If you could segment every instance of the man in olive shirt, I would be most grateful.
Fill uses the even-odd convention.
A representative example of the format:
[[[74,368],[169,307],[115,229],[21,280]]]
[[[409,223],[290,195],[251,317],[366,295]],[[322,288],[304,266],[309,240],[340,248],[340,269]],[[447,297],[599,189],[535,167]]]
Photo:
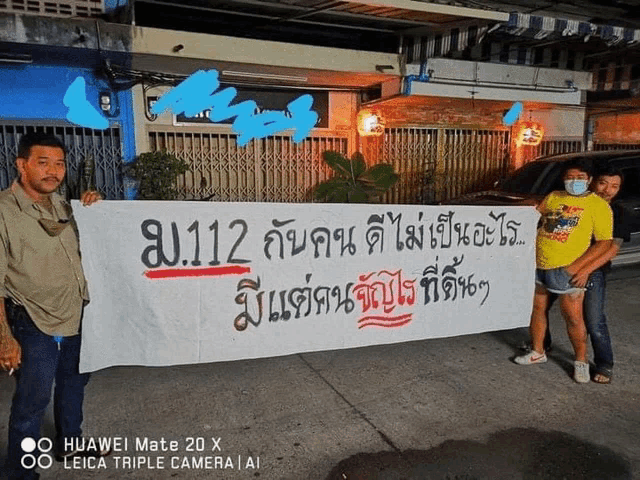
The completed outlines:
[[[83,307],[89,300],[87,285],[82,268],[77,231],[70,205],[55,192],[63,180],[66,170],[64,145],[53,135],[37,132],[23,135],[19,143],[16,164],[20,177],[6,190],[0,192],[0,368],[15,374],[16,388],[12,403],[9,430],[8,472],[11,479],[38,478],[33,459],[38,458],[38,450],[30,452],[29,444],[39,441],[42,417],[50,400],[52,387],[55,381],[54,410],[59,456],[72,455],[73,451],[65,451],[64,438],[81,437],[82,405],[88,374],[79,374],[80,329]],[[97,192],[84,192],[82,201],[86,206],[102,198]]]

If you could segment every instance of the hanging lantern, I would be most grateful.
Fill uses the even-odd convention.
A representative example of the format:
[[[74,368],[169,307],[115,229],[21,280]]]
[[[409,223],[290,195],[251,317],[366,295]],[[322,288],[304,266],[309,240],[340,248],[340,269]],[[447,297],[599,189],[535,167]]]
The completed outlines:
[[[358,113],[357,121],[358,131],[361,136],[378,136],[384,134],[385,124],[385,120],[378,114],[367,110],[363,110]]]
[[[516,141],[518,145],[533,146],[540,144],[544,134],[544,128],[540,124],[533,122],[524,122],[521,126]]]

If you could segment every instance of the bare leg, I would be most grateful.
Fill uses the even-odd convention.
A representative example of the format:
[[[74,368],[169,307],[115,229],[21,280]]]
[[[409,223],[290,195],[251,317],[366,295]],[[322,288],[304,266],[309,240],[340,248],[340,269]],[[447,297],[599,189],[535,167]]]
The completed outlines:
[[[543,345],[548,323],[547,310],[549,299],[549,292],[543,287],[536,284],[530,326],[530,334],[532,342],[532,349],[538,353],[544,353],[544,345]]]
[[[587,362],[587,333],[585,323],[583,317],[583,305],[584,293],[567,294],[561,295],[561,309],[566,322],[568,335],[574,349],[575,355],[575,360],[581,362]]]

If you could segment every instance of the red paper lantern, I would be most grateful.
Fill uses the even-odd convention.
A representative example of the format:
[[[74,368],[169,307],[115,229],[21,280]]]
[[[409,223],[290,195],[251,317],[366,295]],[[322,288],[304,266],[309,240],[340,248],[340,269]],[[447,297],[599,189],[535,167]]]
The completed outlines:
[[[540,124],[533,122],[526,122],[521,125],[516,141],[518,145],[533,146],[540,144],[544,135],[544,128]]]
[[[385,124],[384,120],[379,114],[366,110],[364,110],[358,113],[357,124],[358,131],[361,136],[378,136],[384,134]]]

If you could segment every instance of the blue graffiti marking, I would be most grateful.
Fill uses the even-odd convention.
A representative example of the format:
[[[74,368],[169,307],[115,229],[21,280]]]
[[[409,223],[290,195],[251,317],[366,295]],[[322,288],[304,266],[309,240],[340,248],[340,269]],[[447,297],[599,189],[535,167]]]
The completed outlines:
[[[280,131],[291,129],[295,130],[293,137],[294,142],[298,143],[305,138],[316,124],[318,119],[318,114],[310,109],[313,103],[313,96],[306,94],[301,96],[287,105],[287,111],[267,111],[260,113],[256,113],[257,105],[254,101],[245,101],[235,105],[229,105],[238,93],[235,88],[229,87],[212,94],[220,87],[217,70],[201,71],[195,73],[160,98],[151,109],[151,113],[159,114],[168,109],[175,114],[183,113],[188,116],[193,116],[204,110],[211,109],[211,121],[216,122],[235,117],[231,130],[238,135],[238,146],[245,146],[252,138],[262,138]]]
[[[219,87],[218,74],[217,70],[204,71],[200,70],[193,74],[174,88],[159,98],[155,103],[151,109],[151,113],[155,114],[159,114],[170,108],[175,113],[183,112],[188,116],[192,116],[207,108],[210,103],[210,95]]]
[[[96,129],[106,129],[110,126],[108,120],[104,117],[94,108],[86,98],[86,85],[84,77],[78,76],[68,88],[63,98],[63,104],[69,108],[66,118],[72,123],[83,126]]]
[[[520,102],[515,102],[512,106],[503,117],[503,123],[508,126],[512,125],[519,117],[523,110],[523,104]]]

